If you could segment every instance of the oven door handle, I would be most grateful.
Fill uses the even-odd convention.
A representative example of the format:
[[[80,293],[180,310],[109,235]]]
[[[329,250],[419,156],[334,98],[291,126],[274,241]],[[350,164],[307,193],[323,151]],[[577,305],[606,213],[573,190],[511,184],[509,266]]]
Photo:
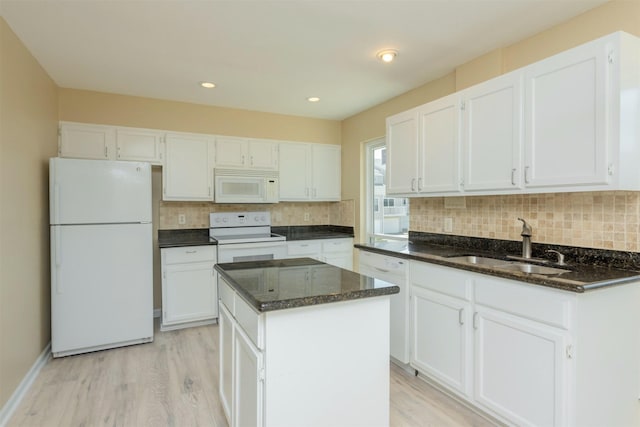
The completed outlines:
[[[234,243],[222,244],[218,243],[218,249],[229,249],[227,250],[242,249],[264,248],[285,246],[287,241],[273,241],[271,242],[254,242]]]

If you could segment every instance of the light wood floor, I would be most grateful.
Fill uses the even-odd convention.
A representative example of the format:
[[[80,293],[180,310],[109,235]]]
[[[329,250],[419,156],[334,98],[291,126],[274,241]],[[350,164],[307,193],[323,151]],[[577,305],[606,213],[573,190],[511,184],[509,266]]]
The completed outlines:
[[[218,325],[212,325],[162,333],[157,331],[153,343],[49,360],[9,422],[9,426],[190,426],[227,426],[218,395]],[[401,368],[391,365],[391,400],[390,411],[391,425],[395,427],[432,426],[488,426],[492,424]]]

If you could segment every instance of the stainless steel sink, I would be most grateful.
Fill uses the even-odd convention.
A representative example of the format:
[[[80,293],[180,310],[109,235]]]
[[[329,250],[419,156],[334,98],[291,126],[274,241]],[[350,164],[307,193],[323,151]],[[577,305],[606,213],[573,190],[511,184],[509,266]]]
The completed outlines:
[[[547,275],[553,275],[566,273],[572,271],[570,270],[557,268],[526,263],[472,255],[467,255],[465,256],[461,256],[446,258],[450,261],[473,265],[477,265],[509,271],[517,271],[525,273]]]
[[[494,267],[497,266],[508,265],[509,261],[502,260],[493,258],[469,255],[470,256],[462,256],[447,258],[447,260],[451,261],[464,263],[468,264],[490,266]]]
[[[516,263],[511,263],[507,264],[498,266],[501,269],[512,271],[518,271],[526,273],[548,275],[562,274],[572,271],[569,270],[551,267],[536,265],[532,264]]]

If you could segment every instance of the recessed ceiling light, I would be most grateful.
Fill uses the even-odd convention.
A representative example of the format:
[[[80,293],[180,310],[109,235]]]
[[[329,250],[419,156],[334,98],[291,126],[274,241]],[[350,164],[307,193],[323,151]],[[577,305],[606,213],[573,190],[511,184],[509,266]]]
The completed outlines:
[[[199,83],[201,87],[209,89],[214,88],[215,88],[216,85],[214,83],[210,82],[209,82],[204,81]]]
[[[386,63],[390,63],[391,62],[395,59],[398,54],[399,53],[395,50],[391,49],[387,49],[379,52],[377,54],[378,59]]]
[[[310,102],[317,102],[321,99],[318,97],[309,97],[306,99]]]

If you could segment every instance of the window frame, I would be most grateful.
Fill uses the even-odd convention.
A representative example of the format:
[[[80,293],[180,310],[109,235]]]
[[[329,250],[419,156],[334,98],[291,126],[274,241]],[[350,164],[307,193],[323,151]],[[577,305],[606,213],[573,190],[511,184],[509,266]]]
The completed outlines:
[[[365,209],[365,220],[366,240],[370,245],[379,240],[408,241],[408,234],[403,236],[386,234],[380,234],[375,232],[374,217],[375,190],[374,175],[374,151],[381,148],[386,148],[386,142],[385,137],[381,137],[372,140],[365,143]],[[382,218],[384,219],[384,209],[385,205],[384,200],[380,203],[378,207],[381,211]]]

